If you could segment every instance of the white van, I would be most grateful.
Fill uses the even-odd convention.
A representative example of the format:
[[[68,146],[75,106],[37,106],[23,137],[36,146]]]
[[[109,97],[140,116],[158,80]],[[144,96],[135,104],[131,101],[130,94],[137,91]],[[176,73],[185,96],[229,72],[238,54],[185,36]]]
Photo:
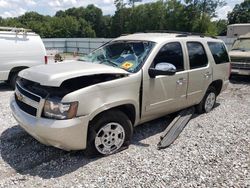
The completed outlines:
[[[30,67],[38,65],[47,63],[47,59],[46,52],[44,45],[39,35],[36,34],[27,29],[19,28],[4,27],[0,27],[0,81],[7,81],[14,90],[15,84],[18,73],[22,70]]]

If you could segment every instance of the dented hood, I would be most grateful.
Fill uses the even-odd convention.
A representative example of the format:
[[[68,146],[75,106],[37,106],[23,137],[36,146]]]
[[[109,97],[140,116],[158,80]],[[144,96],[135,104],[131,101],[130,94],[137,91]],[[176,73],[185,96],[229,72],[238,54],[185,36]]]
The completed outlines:
[[[98,64],[78,61],[69,61],[71,62],[56,63],[58,64],[43,65],[32,67],[28,69],[26,69],[20,72],[19,75],[20,76],[24,78],[41,84],[41,85],[48,86],[52,86],[59,87],[62,83],[64,81],[68,79],[84,76],[103,74],[129,74],[129,73],[122,69],[102,64]]]

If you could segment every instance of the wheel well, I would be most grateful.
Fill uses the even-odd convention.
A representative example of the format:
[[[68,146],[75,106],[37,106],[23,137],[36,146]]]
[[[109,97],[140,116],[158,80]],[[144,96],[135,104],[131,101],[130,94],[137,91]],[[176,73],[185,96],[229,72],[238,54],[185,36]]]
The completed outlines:
[[[95,116],[91,121],[92,121],[99,116],[104,113],[111,110],[119,110],[123,112],[130,120],[132,124],[133,125],[134,125],[136,116],[136,111],[134,105],[130,104],[124,104],[126,105],[122,105],[111,108],[100,113]]]
[[[25,66],[22,66],[18,67],[12,68],[9,74],[8,80],[10,80],[11,76],[15,73],[17,73],[24,69],[28,68],[30,68]]]
[[[217,81],[213,81],[210,85],[209,87],[214,87],[216,90],[216,94],[219,95],[221,91],[223,83],[223,81],[221,80],[215,80]]]

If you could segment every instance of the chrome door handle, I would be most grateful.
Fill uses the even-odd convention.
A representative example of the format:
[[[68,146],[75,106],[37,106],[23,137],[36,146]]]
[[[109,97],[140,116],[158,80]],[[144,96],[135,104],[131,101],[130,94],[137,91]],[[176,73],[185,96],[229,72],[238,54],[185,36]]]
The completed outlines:
[[[210,78],[210,77],[212,74],[208,72],[206,73],[204,73],[204,77],[207,79]]]
[[[185,81],[186,83],[186,79],[182,78],[181,78],[175,82],[179,85],[183,85],[184,83]]]

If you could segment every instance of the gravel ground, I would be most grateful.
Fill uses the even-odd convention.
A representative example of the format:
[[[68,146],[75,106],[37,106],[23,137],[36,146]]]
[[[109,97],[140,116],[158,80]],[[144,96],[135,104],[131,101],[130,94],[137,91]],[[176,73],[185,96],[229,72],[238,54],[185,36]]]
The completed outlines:
[[[250,187],[250,79],[238,77],[233,80],[228,89],[218,97],[216,108],[211,113],[196,116],[192,119],[178,138],[169,148],[162,150],[157,150],[156,147],[161,133],[169,123],[169,118],[162,118],[140,126],[136,128],[132,143],[128,149],[116,154],[107,157],[91,159],[85,158],[82,152],[67,152],[40,144],[20,128],[12,117],[8,104],[12,91],[9,91],[6,85],[0,84],[0,170],[0,187],[172,187]]]

